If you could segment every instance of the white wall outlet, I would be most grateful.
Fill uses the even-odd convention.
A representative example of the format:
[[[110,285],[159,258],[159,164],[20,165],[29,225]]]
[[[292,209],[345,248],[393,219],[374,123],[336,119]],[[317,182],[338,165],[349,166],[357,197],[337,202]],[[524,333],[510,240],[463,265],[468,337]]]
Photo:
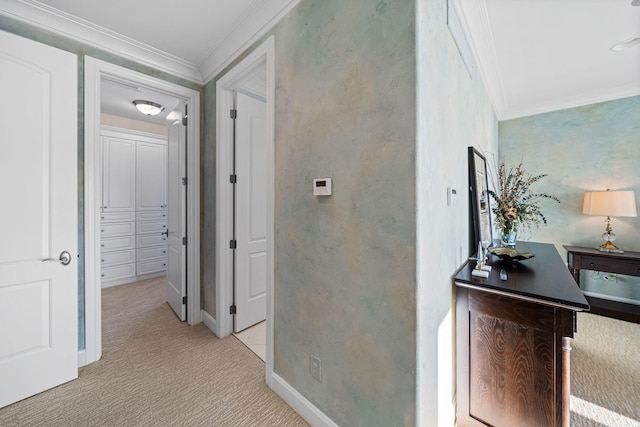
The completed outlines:
[[[310,355],[310,370],[311,376],[319,382],[321,382],[321,362],[320,358],[314,355]]]

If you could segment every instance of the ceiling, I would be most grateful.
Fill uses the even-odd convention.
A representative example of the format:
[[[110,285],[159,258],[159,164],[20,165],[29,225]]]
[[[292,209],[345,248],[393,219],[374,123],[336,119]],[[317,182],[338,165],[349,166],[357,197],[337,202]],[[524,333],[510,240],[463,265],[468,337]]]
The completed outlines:
[[[617,52],[611,51],[610,47],[621,41],[640,36],[640,7],[632,7],[632,0],[458,0],[468,27],[477,60],[498,117],[502,120],[631,96],[640,94],[640,46]]]
[[[456,6],[474,54],[473,59],[485,83],[499,120],[503,120],[640,94],[640,45],[617,53],[608,50],[613,44],[640,35],[640,7],[632,7],[632,0],[448,0]],[[169,0],[0,0],[0,14],[97,46],[105,50],[201,84],[211,79],[293,7],[300,0],[191,0],[179,3]]]

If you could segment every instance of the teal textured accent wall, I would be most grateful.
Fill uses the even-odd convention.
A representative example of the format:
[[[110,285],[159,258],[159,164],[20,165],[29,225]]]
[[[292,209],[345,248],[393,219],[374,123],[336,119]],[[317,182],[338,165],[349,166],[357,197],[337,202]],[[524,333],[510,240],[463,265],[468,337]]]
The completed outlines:
[[[276,28],[275,224],[274,371],[336,422],[344,426],[411,426],[415,424],[415,234],[416,214],[415,191],[415,19],[413,2],[354,0],[302,1]],[[333,177],[333,196],[321,199],[312,195],[312,178]],[[309,373],[310,353],[322,359],[322,383],[315,381]]]
[[[548,217],[549,225],[527,236],[530,240],[554,243],[564,257],[563,244],[595,247],[602,243],[601,236],[605,228],[604,218],[582,215],[583,192],[591,190],[634,190],[636,195],[636,202],[640,200],[640,96],[627,98],[501,122],[499,128],[499,152],[511,163],[522,161],[525,168],[533,174],[548,173],[549,176],[540,181],[538,191],[553,193],[561,199],[561,204],[547,203],[543,205],[543,213]],[[620,275],[617,280],[603,281],[601,276],[593,275],[589,272],[583,272],[581,280],[587,291],[640,301],[640,279]],[[640,218],[613,218],[613,230],[618,236],[615,244],[625,250],[640,251]]]

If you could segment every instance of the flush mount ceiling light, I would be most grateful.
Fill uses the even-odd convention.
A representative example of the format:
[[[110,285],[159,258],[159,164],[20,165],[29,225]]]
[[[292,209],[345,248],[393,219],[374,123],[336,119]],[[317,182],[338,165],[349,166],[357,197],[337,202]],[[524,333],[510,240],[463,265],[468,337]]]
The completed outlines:
[[[158,114],[164,110],[164,106],[150,101],[140,100],[136,100],[132,102],[138,110],[142,113],[149,116],[153,116]]]
[[[610,50],[615,51],[621,51],[635,46],[640,45],[640,37],[633,37],[631,38],[617,43],[610,48]]]

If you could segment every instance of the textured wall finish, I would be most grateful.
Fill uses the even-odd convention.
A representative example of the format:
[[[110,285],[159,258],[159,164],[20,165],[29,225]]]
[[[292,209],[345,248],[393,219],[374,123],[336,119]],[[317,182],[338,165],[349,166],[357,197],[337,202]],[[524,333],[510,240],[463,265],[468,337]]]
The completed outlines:
[[[634,190],[636,195],[636,201],[640,203],[640,173],[638,167],[640,159],[640,96],[628,98],[507,121],[500,123],[500,156],[512,163],[523,161],[524,168],[534,174],[549,173],[548,177],[540,181],[535,191],[553,193],[561,199],[562,204],[548,203],[542,204],[542,209],[550,224],[526,237],[531,240],[554,243],[564,257],[563,244],[592,247],[602,244],[601,235],[605,229],[604,217],[587,216],[581,214],[584,192],[590,190]],[[603,281],[602,277],[583,271],[581,281],[589,291],[640,301],[640,279],[620,275],[617,280]],[[616,245],[626,250],[640,251],[640,217],[632,218],[613,218],[612,228],[617,235]]]
[[[275,229],[275,304],[274,371],[341,426],[414,426],[415,414],[415,96],[414,3],[359,0],[302,1],[276,28]],[[333,196],[324,198],[312,196],[312,178],[333,177]],[[317,382],[309,373],[309,354],[317,355],[322,361],[322,383]]]

